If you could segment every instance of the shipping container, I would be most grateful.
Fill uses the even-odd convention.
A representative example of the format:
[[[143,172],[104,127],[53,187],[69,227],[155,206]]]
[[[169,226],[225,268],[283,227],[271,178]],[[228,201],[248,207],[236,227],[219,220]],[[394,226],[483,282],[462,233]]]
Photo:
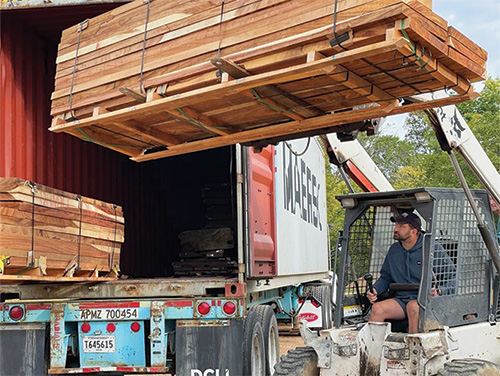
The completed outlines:
[[[74,372],[115,373],[172,373],[192,375],[215,373],[237,375],[256,368],[267,374],[278,359],[276,318],[291,321],[296,317],[304,301],[319,303],[326,324],[331,323],[330,286],[322,280],[328,278],[329,258],[324,151],[315,139],[295,141],[265,148],[257,154],[253,148],[236,145],[140,164],[103,147],[68,136],[49,132],[50,94],[53,90],[57,44],[62,29],[114,7],[116,3],[69,6],[51,6],[33,2],[31,6],[1,11],[0,176],[21,178],[58,189],[122,206],[125,220],[125,239],[120,258],[121,278],[113,282],[96,283],[4,284],[0,287],[0,347],[22,349],[23,358],[12,360],[5,351],[0,351],[0,373],[19,375]],[[203,245],[209,240],[218,249],[205,249],[203,265],[193,264],[193,245],[201,238]],[[304,156],[297,155],[306,148]]]

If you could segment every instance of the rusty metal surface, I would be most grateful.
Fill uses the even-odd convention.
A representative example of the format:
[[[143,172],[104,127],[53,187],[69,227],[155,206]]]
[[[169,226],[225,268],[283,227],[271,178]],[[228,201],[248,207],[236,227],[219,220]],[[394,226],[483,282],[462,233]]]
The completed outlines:
[[[50,327],[50,368],[65,368],[67,351],[65,328],[64,313],[65,304],[55,304],[51,310]]]
[[[194,296],[209,296],[211,290],[218,291],[224,291],[225,285],[232,281],[224,278],[207,278],[194,277],[181,279],[177,278],[147,279],[121,280],[111,282],[95,283],[64,283],[45,285],[38,284],[22,285],[0,285],[0,293],[4,294],[9,293],[19,293],[21,299],[62,299],[66,298],[77,299],[100,299],[108,297],[118,298],[149,297],[171,297]]]
[[[117,372],[123,374],[123,373],[146,374],[164,374],[170,371],[169,367],[124,367],[117,366],[119,367],[98,367],[76,368],[57,368],[48,370],[48,374],[59,374],[63,375],[89,373],[96,375],[101,374],[105,372],[110,373]]]
[[[231,325],[229,320],[178,320],[175,324],[179,327],[223,327]]]

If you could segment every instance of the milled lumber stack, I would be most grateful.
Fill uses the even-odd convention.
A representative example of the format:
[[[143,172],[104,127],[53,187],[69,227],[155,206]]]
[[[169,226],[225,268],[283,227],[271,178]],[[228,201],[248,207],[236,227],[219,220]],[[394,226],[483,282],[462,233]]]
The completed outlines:
[[[197,275],[197,276],[214,274],[218,275],[225,274],[227,275],[236,273],[238,267],[237,263],[231,256],[234,252],[235,243],[232,229],[228,227],[213,228],[187,231],[182,232],[179,236],[181,251],[179,255],[180,261],[171,263],[174,269],[174,275],[178,276]]]
[[[8,260],[0,279],[5,280],[39,277],[46,280],[55,277],[85,277],[93,280],[119,267],[121,244],[124,240],[124,218],[120,207],[16,178],[0,178],[0,257]]]
[[[226,0],[222,9],[219,2],[161,1],[148,2],[136,1],[64,31],[58,53],[58,65],[52,102],[52,131],[68,133],[129,155],[137,162],[237,143],[260,143],[330,131],[350,131],[354,123],[368,119],[465,101],[475,97],[470,84],[485,79],[486,52],[417,0],[340,0],[336,10],[331,0]],[[445,88],[452,89],[457,96],[402,107],[397,99]]]

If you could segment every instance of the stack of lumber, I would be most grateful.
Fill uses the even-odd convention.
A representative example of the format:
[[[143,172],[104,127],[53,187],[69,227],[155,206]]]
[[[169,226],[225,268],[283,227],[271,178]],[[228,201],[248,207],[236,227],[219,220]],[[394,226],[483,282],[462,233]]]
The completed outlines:
[[[152,0],[148,2],[138,0],[64,31],[59,47],[54,92],[52,96],[52,132],[65,132],[131,156],[133,160],[143,161],[227,145],[346,130],[349,123],[465,101],[475,97],[470,84],[485,79],[486,52],[417,0],[339,0],[336,7],[333,0],[237,0],[193,2],[184,0],[168,1]],[[453,97],[402,106],[398,98],[450,88],[456,93]]]
[[[213,229],[205,229],[186,231],[182,232],[179,237],[181,247],[180,260],[172,263],[174,270],[174,275],[178,276],[193,275],[231,274],[237,270],[237,262],[231,259],[225,252],[229,250],[234,250],[234,236],[231,228],[215,228]]]
[[[214,183],[210,184],[206,184],[201,191],[202,202],[204,207],[204,215],[206,222],[204,228],[208,229],[213,228],[219,228],[228,227],[235,228],[236,226],[234,215],[234,208],[231,187],[228,183],[223,183],[221,184]]]
[[[40,185],[16,178],[0,178],[0,257],[7,258],[10,263],[4,269],[0,279],[6,279],[14,275],[20,276],[57,277],[83,277],[98,278],[100,274],[108,273],[119,265],[121,244],[124,240],[124,220],[121,207]]]

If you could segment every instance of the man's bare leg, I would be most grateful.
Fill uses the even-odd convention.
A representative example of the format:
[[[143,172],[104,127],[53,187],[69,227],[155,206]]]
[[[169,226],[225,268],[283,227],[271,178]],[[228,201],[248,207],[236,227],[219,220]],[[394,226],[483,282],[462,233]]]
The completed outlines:
[[[406,305],[407,310],[408,320],[408,330],[410,334],[417,333],[418,331],[418,322],[419,308],[418,303],[416,300],[412,300]]]
[[[372,310],[369,319],[370,322],[383,322],[387,319],[399,320],[403,320],[405,318],[405,314],[399,303],[392,299],[388,299],[376,303],[372,306]]]

